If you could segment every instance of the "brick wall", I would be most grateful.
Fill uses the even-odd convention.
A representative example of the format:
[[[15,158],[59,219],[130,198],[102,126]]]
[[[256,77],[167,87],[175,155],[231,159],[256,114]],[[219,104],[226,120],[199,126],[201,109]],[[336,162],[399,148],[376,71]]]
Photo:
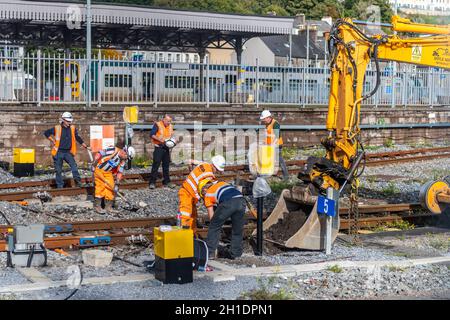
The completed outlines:
[[[51,164],[50,147],[49,141],[41,134],[47,129],[55,125],[62,111],[70,111],[74,114],[75,122],[83,138],[89,142],[89,125],[115,124],[116,128],[116,137],[120,139],[124,137],[124,123],[122,119],[123,106],[104,106],[100,108],[94,107],[88,109],[76,106],[67,107],[55,106],[0,106],[0,160],[12,162],[12,147],[31,148],[36,148],[36,164]],[[148,124],[168,113],[172,115],[176,123],[182,123],[191,124],[195,121],[201,121],[205,124],[258,124],[260,109],[245,107],[211,107],[207,109],[202,106],[167,106],[159,108],[147,107],[140,107],[139,122]],[[446,122],[450,120],[450,108],[435,109],[425,108],[410,108],[386,109],[379,108],[362,110],[362,124],[376,124],[384,123],[388,124]],[[414,143],[425,142],[430,143],[446,141],[450,141],[450,128],[421,128],[413,129],[363,130],[362,137],[366,144],[375,145],[380,145],[389,138],[395,143]],[[324,125],[326,117],[326,108],[273,107],[272,112],[281,124],[316,125]],[[283,135],[286,145],[299,147],[317,145],[324,133],[320,131],[283,131]],[[148,131],[136,132],[132,143],[137,149],[138,155],[146,154],[150,156],[153,148],[150,142]],[[80,148],[77,157],[79,161],[88,161],[88,155]]]

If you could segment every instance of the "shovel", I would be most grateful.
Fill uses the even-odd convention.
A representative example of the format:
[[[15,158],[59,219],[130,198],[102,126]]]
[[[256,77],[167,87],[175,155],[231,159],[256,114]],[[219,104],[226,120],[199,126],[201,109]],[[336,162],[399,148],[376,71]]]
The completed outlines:
[[[138,206],[132,203],[124,196],[119,192],[116,192],[117,195],[130,206],[129,212],[130,211],[136,211],[145,206]],[[114,188],[110,185],[108,181],[106,181],[103,177],[99,176],[96,176],[101,180],[112,190],[114,190]]]
[[[250,202],[248,198],[244,196],[243,198],[245,199],[247,206],[250,212],[254,218],[257,218],[257,212],[255,208],[254,208],[252,203]]]

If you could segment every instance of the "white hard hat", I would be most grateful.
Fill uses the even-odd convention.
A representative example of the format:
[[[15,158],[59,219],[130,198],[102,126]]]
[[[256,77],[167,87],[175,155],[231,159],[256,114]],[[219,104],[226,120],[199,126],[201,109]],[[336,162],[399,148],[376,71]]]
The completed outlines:
[[[65,120],[69,122],[72,122],[73,121],[73,117],[71,113],[69,112],[64,112],[61,117],[61,119]]]
[[[217,156],[212,157],[211,161],[214,166],[215,166],[218,171],[224,171],[225,167],[225,159],[224,157],[220,155],[215,155]]]
[[[170,149],[176,146],[176,143],[174,138],[172,138],[165,140],[165,143],[164,143],[166,147]]]
[[[263,110],[260,117],[260,120],[262,120],[268,117],[271,117],[272,115],[270,111],[268,110]]]
[[[127,153],[129,159],[133,159],[136,154],[135,148],[131,146],[127,147],[126,146],[125,150]]]

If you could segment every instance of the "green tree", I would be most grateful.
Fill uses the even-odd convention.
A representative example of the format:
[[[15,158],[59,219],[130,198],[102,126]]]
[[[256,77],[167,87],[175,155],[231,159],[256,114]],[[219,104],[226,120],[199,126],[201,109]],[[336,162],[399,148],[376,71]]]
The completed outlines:
[[[335,0],[289,0],[286,5],[286,9],[290,15],[294,15],[303,13],[309,19],[320,19],[325,16],[330,16],[334,18],[342,17],[343,13],[343,6],[339,1]]]
[[[388,0],[345,0],[343,4],[345,12],[345,16],[350,17],[355,19],[366,20],[370,20],[379,19],[383,22],[390,22],[391,18],[394,13],[390,5]]]

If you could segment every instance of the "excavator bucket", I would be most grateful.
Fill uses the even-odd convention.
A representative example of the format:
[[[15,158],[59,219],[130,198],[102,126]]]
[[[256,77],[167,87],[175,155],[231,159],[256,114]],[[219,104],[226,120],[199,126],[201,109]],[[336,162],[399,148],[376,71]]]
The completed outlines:
[[[325,250],[326,232],[326,215],[318,215],[317,210],[317,196],[313,196],[306,188],[295,186],[291,190],[287,189],[283,190],[277,204],[272,212],[263,224],[263,228],[265,240],[281,245],[288,248],[294,248],[310,250]],[[336,239],[339,229],[339,216],[337,213],[332,222],[332,243]]]

